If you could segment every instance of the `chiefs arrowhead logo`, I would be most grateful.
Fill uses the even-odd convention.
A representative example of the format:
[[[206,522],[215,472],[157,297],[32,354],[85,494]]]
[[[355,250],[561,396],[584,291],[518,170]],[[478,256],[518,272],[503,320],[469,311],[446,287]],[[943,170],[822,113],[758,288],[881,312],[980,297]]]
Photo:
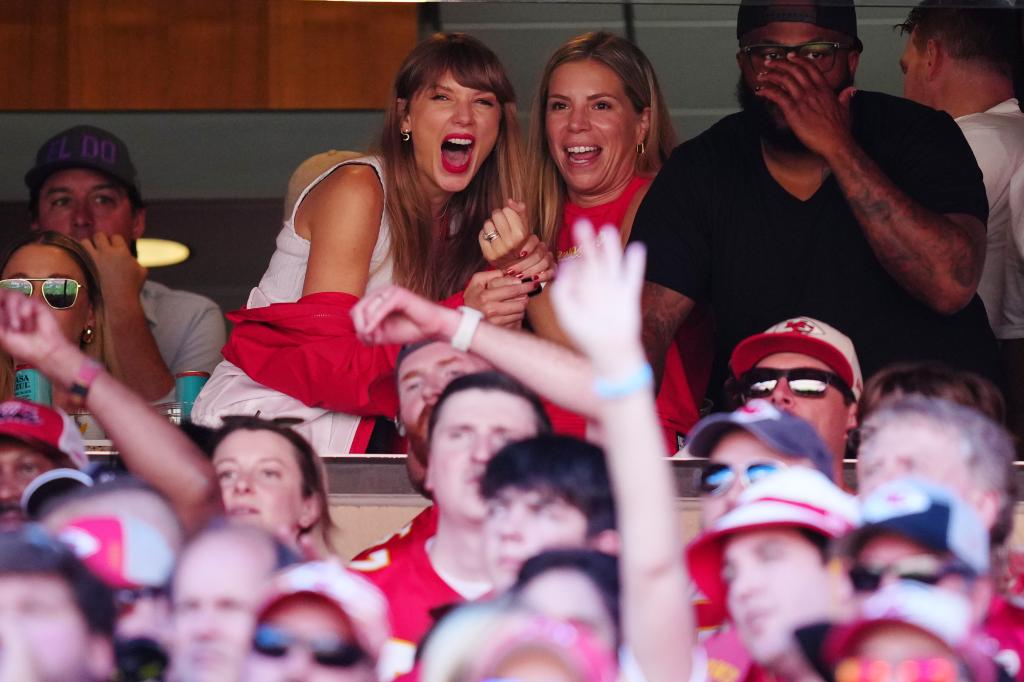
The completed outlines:
[[[785,330],[789,332],[804,334],[811,334],[818,333],[818,329],[812,324],[805,319],[796,319],[785,322]]]

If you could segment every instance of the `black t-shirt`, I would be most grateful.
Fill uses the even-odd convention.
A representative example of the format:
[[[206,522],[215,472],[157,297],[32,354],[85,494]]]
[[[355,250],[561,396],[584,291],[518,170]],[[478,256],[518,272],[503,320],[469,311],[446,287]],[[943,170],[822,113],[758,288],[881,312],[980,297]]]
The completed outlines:
[[[908,294],[884,269],[875,256],[834,177],[829,177],[813,197],[804,202],[787,193],[771,176],[762,157],[759,135],[742,112],[727,117],[703,133],[679,146],[654,181],[637,214],[631,238],[648,244],[647,280],[712,305],[716,323],[716,370],[712,377],[712,395],[724,379],[729,355],[740,340],[793,316],[809,316],[829,323],[852,338],[865,376],[896,360],[934,359],[997,379],[997,347],[982,303],[976,295],[965,309],[951,316],[939,314]],[[915,201],[938,214],[966,213],[987,221],[987,200],[980,170],[957,124],[946,114],[885,94],[859,91],[851,103],[852,130],[857,141],[893,183]]]

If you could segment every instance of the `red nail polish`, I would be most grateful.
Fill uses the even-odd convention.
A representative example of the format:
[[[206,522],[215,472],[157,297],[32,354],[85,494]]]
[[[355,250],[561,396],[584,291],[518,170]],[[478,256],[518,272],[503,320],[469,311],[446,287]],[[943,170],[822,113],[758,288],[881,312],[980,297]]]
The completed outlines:
[[[519,257],[522,258],[526,257],[528,254],[529,253],[525,251],[521,251],[519,254]]]

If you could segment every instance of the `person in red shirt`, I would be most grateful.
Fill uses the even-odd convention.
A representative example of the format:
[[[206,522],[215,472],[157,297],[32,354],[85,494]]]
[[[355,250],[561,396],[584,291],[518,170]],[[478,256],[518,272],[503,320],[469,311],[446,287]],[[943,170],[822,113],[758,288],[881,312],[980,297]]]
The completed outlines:
[[[407,447],[406,467],[410,481],[414,489],[428,499],[432,496],[424,486],[429,450],[427,432],[429,418],[440,395],[449,383],[460,376],[488,369],[490,365],[485,360],[454,348],[450,344],[428,340],[406,345],[396,359],[396,372],[399,402],[397,421],[400,434],[405,436]],[[437,508],[431,503],[400,529],[383,541],[361,552],[352,559],[357,562],[372,562],[371,554],[381,555],[381,550],[387,550],[387,554],[394,556],[404,553],[408,544],[423,545],[437,531]]]
[[[424,542],[408,541],[366,550],[350,567],[361,572],[387,596],[392,619],[392,637],[381,656],[381,669],[386,680],[412,669],[415,646],[433,622],[438,609],[466,600],[477,599],[493,590],[484,562],[483,526],[488,511],[478,489],[487,461],[507,443],[550,431],[550,423],[538,398],[514,380],[494,371],[461,376],[450,383],[440,396],[428,422],[430,461],[424,484],[433,497],[437,516],[437,531]]]
[[[529,209],[540,234],[561,264],[580,257],[580,248],[570,228],[584,218],[597,227],[615,226],[623,243],[629,238],[635,215],[653,179],[677,143],[670,116],[654,69],[646,55],[628,39],[600,30],[573,37],[555,50],[542,72],[531,114],[530,177],[534,179]],[[658,395],[658,413],[670,452],[680,450],[691,427],[698,420],[712,365],[712,321],[706,305],[674,332],[674,340],[664,357],[666,371]],[[573,346],[554,316],[549,295],[543,293],[532,299],[526,311],[533,331],[542,337],[569,347]],[[556,432],[584,437],[586,421],[577,415],[557,414],[553,420]],[[496,239],[483,249],[489,261],[506,252],[504,239]]]

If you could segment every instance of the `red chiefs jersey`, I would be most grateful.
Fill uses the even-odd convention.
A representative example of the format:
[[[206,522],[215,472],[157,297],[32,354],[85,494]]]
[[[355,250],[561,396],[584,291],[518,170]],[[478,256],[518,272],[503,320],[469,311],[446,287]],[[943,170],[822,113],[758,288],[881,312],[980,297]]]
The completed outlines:
[[[713,326],[710,311],[706,305],[697,305],[682,323],[665,357],[664,373],[656,404],[669,452],[675,453],[681,445],[676,436],[686,434],[700,417],[700,406],[707,389],[712,364]],[[630,205],[637,192],[650,184],[652,179],[636,176],[618,198],[605,204],[589,207],[580,207],[568,201],[564,204],[562,226],[556,238],[556,256],[559,261],[578,257],[578,246],[575,242],[571,228],[579,219],[587,219],[598,229],[609,224],[620,230]],[[579,436],[586,428],[582,418],[566,412],[556,414],[549,410],[556,432]]]
[[[1024,658],[1024,609],[1019,608],[1003,597],[995,597],[992,602],[983,630],[995,643],[998,651],[994,658],[1015,680],[1024,681],[1024,667],[1021,663]]]
[[[465,600],[436,573],[426,552],[426,541],[436,533],[437,519],[436,508],[432,505],[419,514],[405,527],[383,543],[363,551],[348,566],[360,572],[383,592],[388,602],[391,618],[392,636],[381,654],[382,679],[392,679],[412,669],[417,644],[434,622],[433,610]]]

